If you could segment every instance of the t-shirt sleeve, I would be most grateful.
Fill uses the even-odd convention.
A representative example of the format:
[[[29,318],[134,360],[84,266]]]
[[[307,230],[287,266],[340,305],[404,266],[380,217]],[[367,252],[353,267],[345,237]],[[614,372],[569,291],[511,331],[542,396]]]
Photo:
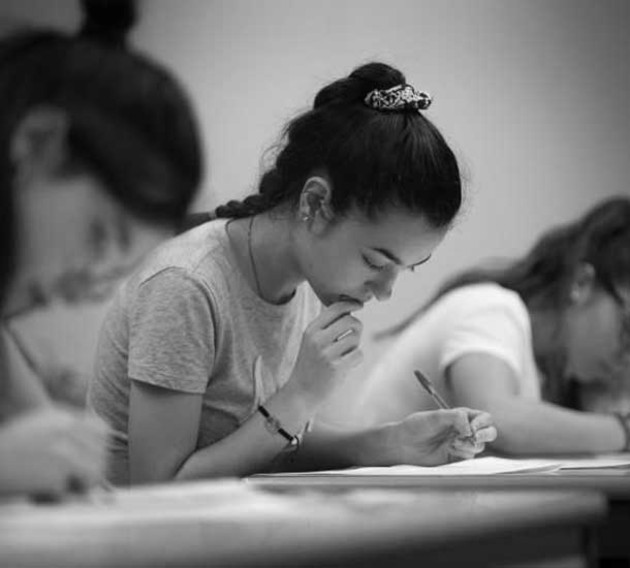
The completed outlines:
[[[212,297],[208,289],[182,269],[171,268],[160,272],[141,284],[129,315],[129,358],[128,371],[130,379],[144,382],[182,392],[197,394],[205,392],[213,368],[215,349],[215,323],[212,307]]]
[[[458,359],[465,355],[477,353],[490,355],[501,359],[519,376],[523,371],[523,361],[526,333],[526,323],[524,315],[515,302],[501,301],[478,306],[464,314],[449,326],[449,330],[443,343],[439,359],[439,368],[441,373],[445,373],[446,369]]]

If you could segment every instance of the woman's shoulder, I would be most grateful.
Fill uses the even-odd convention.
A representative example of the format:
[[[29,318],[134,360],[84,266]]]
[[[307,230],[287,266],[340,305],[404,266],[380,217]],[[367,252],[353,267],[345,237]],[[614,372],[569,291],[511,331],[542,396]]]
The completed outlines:
[[[176,272],[194,280],[204,281],[215,278],[223,272],[219,266],[230,262],[225,258],[229,255],[227,236],[225,230],[225,220],[221,219],[204,223],[170,239],[156,248],[146,259],[134,274],[135,283],[139,285],[161,273],[168,272]]]
[[[491,311],[495,312],[500,311],[514,316],[520,319],[527,316],[527,308],[518,293],[493,282],[485,282],[462,286],[448,292],[438,299],[430,309],[451,311],[463,314],[472,314]]]
[[[448,292],[443,296],[444,298],[457,299],[474,298],[479,300],[483,300],[497,302],[509,302],[515,299],[520,299],[520,296],[514,291],[494,282],[481,282],[477,283],[460,286]]]

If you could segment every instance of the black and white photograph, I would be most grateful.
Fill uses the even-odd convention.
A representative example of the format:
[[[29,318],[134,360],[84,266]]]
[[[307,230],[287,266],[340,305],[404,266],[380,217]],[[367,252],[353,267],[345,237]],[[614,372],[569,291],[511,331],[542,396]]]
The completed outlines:
[[[0,0],[0,568],[277,568],[630,568],[630,2],[625,0]]]

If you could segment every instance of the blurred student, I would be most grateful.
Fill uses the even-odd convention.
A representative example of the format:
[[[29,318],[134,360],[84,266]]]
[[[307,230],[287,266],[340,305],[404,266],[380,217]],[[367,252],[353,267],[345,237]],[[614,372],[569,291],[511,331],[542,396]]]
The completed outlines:
[[[112,426],[115,444],[111,459],[110,480],[120,484],[220,476],[245,476],[273,467],[316,468],[402,463],[440,464],[452,459],[473,457],[494,434],[489,415],[467,409],[427,412],[369,430],[342,433],[325,430],[319,425],[309,432],[307,426],[321,404],[361,359],[361,323],[354,315],[367,301],[389,299],[397,276],[426,262],[449,228],[460,207],[461,191],[457,160],[438,131],[424,115],[430,96],[409,86],[401,72],[385,64],[370,63],[323,88],[315,97],[313,108],[290,122],[274,165],[262,177],[258,193],[216,209],[218,219],[207,222],[161,247],[119,292],[104,323],[97,358],[97,371],[88,396],[90,405]]]
[[[126,273],[146,251],[170,234],[181,221],[199,185],[202,166],[200,145],[193,115],[187,97],[170,73],[145,57],[126,48],[125,36],[135,21],[134,5],[128,1],[84,1],[85,23],[76,37],[52,31],[22,31],[0,41],[0,296],[3,322],[58,298],[73,302],[105,295],[121,275]],[[40,385],[17,380],[8,374],[6,358],[0,355],[1,420],[0,425],[0,495],[33,494],[61,495],[68,490],[82,490],[102,480],[105,454],[106,427],[98,417],[55,407],[48,401]]]
[[[601,202],[576,221],[557,227],[544,234],[526,255],[501,267],[472,269],[449,280],[429,303],[387,334],[394,341],[366,382],[356,410],[371,423],[401,419],[433,404],[412,380],[412,369],[419,369],[433,377],[437,390],[452,403],[480,408],[492,414],[499,434],[491,447],[512,454],[552,454],[630,450],[630,415],[626,413],[598,413],[581,411],[588,406],[588,395],[595,389],[617,392],[620,380],[630,381],[630,199],[620,197]]]

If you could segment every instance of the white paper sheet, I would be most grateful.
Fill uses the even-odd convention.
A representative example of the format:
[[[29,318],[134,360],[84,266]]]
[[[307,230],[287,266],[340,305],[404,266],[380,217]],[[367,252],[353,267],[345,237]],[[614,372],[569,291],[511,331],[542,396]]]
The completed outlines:
[[[483,475],[558,470],[561,466],[561,462],[544,459],[511,459],[487,456],[434,467],[428,467],[409,465],[401,465],[386,467],[369,467],[299,473],[283,474],[282,475],[348,475],[371,476],[432,476]]]

